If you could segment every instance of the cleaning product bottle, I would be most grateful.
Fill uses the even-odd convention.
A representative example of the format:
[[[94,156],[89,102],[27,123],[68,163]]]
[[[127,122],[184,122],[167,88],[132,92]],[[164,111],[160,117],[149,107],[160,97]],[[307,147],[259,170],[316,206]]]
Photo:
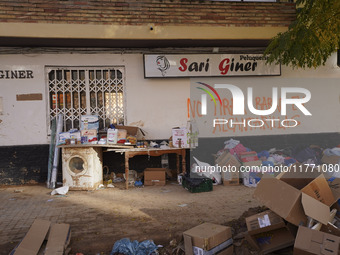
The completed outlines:
[[[114,128],[109,128],[107,132],[107,144],[117,144],[118,138],[118,129]]]

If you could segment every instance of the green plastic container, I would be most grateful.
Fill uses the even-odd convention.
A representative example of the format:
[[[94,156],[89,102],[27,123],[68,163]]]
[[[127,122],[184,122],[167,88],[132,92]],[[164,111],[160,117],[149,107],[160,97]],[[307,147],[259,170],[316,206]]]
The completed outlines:
[[[194,178],[183,178],[182,183],[183,188],[187,189],[189,192],[194,193],[208,192],[213,190],[213,182],[211,179],[205,178],[204,179],[198,178],[192,179]]]

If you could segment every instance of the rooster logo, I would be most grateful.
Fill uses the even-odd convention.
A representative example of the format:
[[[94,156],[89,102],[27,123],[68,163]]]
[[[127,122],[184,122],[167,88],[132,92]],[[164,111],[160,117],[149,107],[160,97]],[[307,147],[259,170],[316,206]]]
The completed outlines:
[[[163,78],[165,75],[167,70],[170,68],[170,64],[168,60],[165,56],[158,56],[156,60],[156,63],[158,67],[158,70],[160,70],[162,74]]]

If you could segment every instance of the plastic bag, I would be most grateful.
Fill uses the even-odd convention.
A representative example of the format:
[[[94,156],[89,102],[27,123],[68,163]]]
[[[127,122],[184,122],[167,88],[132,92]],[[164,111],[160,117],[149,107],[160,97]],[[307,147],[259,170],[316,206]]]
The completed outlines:
[[[69,188],[68,186],[64,186],[53,190],[51,193],[51,195],[59,194],[60,195],[66,195],[68,193],[69,189]]]
[[[158,247],[156,246],[152,240],[146,240],[140,243],[136,240],[132,241],[131,242],[129,238],[123,238],[115,243],[111,252],[110,255],[112,255],[118,252],[127,255],[149,255],[156,251]]]
[[[212,167],[210,164],[203,162],[199,161],[197,158],[193,157],[193,158],[196,162],[198,167],[197,169],[194,163],[193,166],[193,172],[197,173],[199,176],[203,176],[207,178],[211,179],[216,182],[214,183],[221,184],[222,182],[221,172],[215,171],[216,167],[217,166]],[[200,171],[197,171],[198,170]]]

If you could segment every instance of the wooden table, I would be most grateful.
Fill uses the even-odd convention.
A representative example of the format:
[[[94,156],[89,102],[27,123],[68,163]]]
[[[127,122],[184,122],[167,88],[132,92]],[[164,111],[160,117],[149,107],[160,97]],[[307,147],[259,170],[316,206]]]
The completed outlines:
[[[112,151],[112,152],[124,154],[125,158],[125,171],[126,185],[126,189],[128,189],[129,167],[129,159],[135,157],[133,156],[141,155],[156,156],[160,156],[164,154],[170,154],[172,153],[177,155],[176,161],[177,173],[179,175],[180,167],[180,157],[181,155],[182,169],[182,173],[186,172],[186,148],[169,148],[165,149],[155,148],[136,148],[132,146],[121,145],[95,144],[75,144],[73,145],[61,145],[57,147],[64,148],[78,148],[99,147],[106,152]]]
[[[154,148],[129,148],[125,149],[113,148],[107,148],[106,152],[107,151],[113,151],[117,153],[124,153],[125,155],[125,171],[126,185],[126,189],[128,189],[129,167],[129,159],[135,157],[133,156],[141,155],[156,156],[160,156],[164,154],[168,154],[175,153],[177,156],[177,160],[176,164],[177,168],[177,172],[179,175],[180,167],[180,161],[179,156],[181,156],[182,160],[182,172],[185,173],[186,171],[186,149],[184,148],[170,148],[166,149]]]

